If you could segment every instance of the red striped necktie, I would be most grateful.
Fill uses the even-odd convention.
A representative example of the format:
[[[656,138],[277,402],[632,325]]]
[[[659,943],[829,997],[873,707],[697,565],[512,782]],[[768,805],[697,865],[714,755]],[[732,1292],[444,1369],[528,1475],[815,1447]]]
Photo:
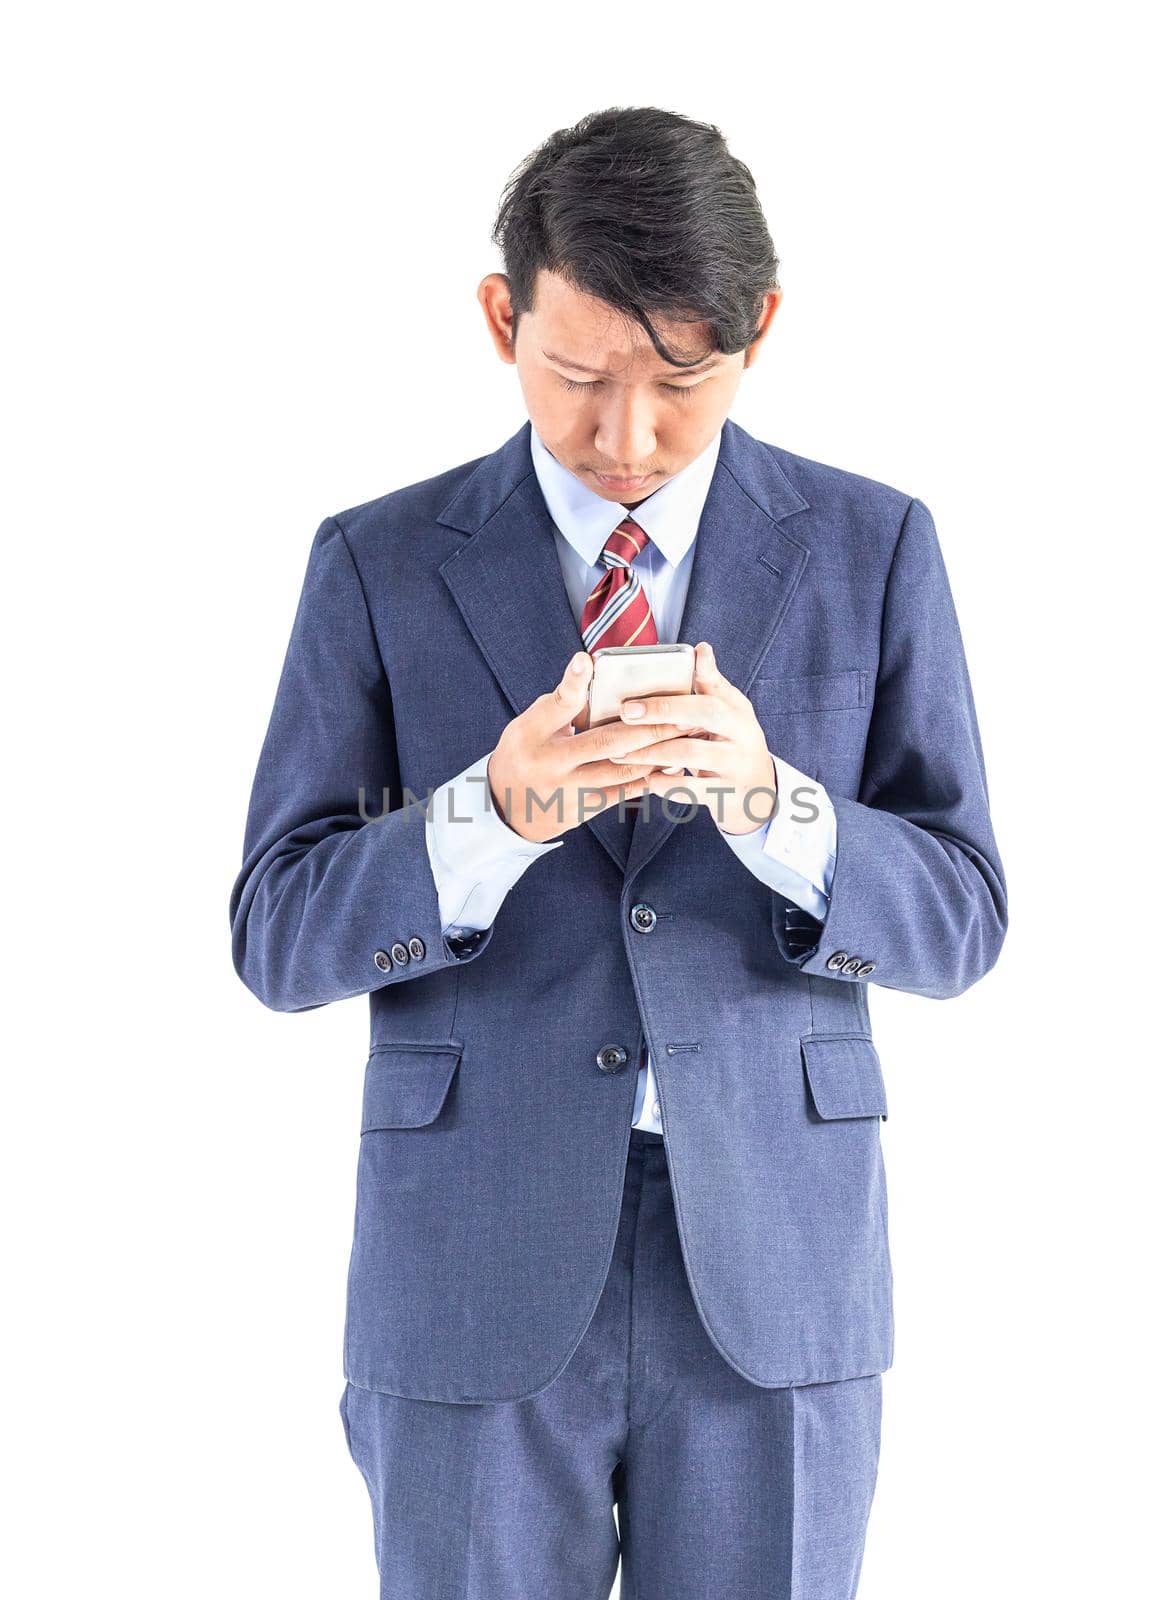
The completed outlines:
[[[608,570],[586,599],[581,620],[583,642],[592,655],[598,649],[617,646],[654,644],[659,642],[649,601],[633,563],[648,541],[648,533],[628,517],[614,529],[602,549],[602,559]]]
[[[614,529],[603,547],[602,558],[608,570],[587,598],[582,612],[581,629],[584,645],[592,654],[603,647],[657,644],[659,640],[648,597],[632,564],[648,542],[648,533],[628,517]],[[637,819],[644,809],[641,795],[625,800],[624,812],[617,812],[625,824],[627,853]]]

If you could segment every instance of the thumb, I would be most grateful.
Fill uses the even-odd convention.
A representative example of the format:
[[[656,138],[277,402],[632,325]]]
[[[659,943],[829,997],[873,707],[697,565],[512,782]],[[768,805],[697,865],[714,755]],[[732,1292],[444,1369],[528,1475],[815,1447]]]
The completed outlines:
[[[723,675],[718,669],[713,649],[709,642],[701,641],[696,645],[694,657],[695,669],[695,692],[701,694],[711,694],[726,701],[733,701],[738,691]]]
[[[588,651],[582,650],[574,653],[550,699],[550,731],[563,727],[585,707],[592,677],[593,658]]]

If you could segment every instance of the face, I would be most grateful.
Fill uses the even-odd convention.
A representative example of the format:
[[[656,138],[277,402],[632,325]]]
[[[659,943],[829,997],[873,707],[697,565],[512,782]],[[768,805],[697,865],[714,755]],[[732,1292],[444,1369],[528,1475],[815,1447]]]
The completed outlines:
[[[500,358],[516,365],[527,410],[537,434],[557,460],[600,497],[632,508],[694,460],[718,433],[730,409],[744,370],[755,360],[781,297],[778,288],[767,297],[758,338],[749,351],[730,355],[710,354],[704,325],[654,321],[664,343],[676,354],[698,357],[694,369],[674,368],[658,355],[643,328],[624,319],[613,307],[576,289],[557,275],[542,269],[537,280],[534,309],[514,323],[507,277],[494,272],[480,282],[478,296]]]

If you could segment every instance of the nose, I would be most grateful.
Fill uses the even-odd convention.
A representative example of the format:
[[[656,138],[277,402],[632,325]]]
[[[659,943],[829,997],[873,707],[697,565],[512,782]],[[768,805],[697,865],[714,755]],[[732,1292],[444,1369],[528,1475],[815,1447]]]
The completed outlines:
[[[602,458],[611,465],[616,476],[626,471],[634,476],[655,454],[657,443],[652,400],[639,394],[635,385],[628,390],[620,389],[606,400],[595,434],[595,447]]]

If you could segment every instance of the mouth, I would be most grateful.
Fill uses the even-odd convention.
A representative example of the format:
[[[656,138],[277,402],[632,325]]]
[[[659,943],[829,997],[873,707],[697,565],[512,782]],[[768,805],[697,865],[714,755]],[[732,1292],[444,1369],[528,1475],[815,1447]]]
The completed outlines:
[[[594,475],[607,491],[628,492],[637,490],[649,483],[655,474],[652,473],[630,478],[619,477],[595,471]]]

